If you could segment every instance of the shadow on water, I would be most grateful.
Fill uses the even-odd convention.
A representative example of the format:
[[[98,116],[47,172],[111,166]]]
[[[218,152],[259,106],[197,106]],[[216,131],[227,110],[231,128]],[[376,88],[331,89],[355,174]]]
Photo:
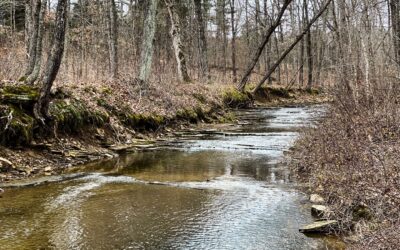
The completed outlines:
[[[285,108],[238,111],[239,124],[223,131],[212,130],[199,132],[189,131],[182,134],[160,149],[153,151],[132,153],[110,161],[87,165],[78,171],[88,173],[73,180],[42,185],[37,187],[8,190],[0,201],[0,224],[2,228],[0,236],[0,249],[33,249],[44,248],[67,249],[342,249],[342,245],[335,240],[308,237],[297,232],[300,226],[312,221],[305,196],[296,189],[286,166],[279,163],[284,151],[288,149],[297,135],[297,130],[302,127],[312,125],[323,109],[322,107],[305,108]]]

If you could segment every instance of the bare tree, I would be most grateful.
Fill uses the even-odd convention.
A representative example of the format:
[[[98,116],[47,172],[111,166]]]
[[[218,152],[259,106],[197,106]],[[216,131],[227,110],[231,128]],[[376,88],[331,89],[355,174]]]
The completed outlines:
[[[118,45],[117,47],[118,39],[118,17],[117,10],[115,2],[115,0],[108,0],[108,12],[107,16],[108,22],[107,21],[108,27],[108,37],[109,51],[110,69],[111,77],[113,78],[117,78],[118,76]]]
[[[394,58],[396,63],[400,68],[400,1],[398,0],[391,0],[389,1],[390,7],[390,13],[392,29],[393,44],[394,52]]]
[[[250,76],[260,57],[263,51],[271,36],[279,25],[280,25],[281,20],[287,8],[292,1],[293,0],[285,0],[284,4],[283,4],[277,17],[273,24],[272,24],[266,32],[264,36],[263,40],[257,49],[250,63],[247,68],[243,77],[238,86],[238,91],[239,89],[242,93],[243,92]]]
[[[25,81],[28,76],[33,72],[35,66],[36,60],[36,56],[38,41],[39,30],[40,22],[41,4],[41,0],[34,0],[34,3],[33,8],[28,8],[28,14],[32,9],[32,17],[27,19],[26,20],[27,24],[26,25],[29,33],[30,31],[28,42],[29,40],[28,51],[28,60],[27,67],[25,71],[24,76],[20,80]],[[29,17],[29,13],[28,16],[26,17]]]
[[[144,24],[143,39],[141,53],[140,57],[140,61],[139,80],[145,89],[147,89],[149,76],[150,76],[153,57],[154,49],[154,37],[156,29],[156,18],[157,12],[158,0],[150,0],[145,22]]]
[[[194,0],[196,12],[198,32],[198,37],[200,64],[200,75],[202,79],[207,81],[208,84],[210,80],[210,74],[208,65],[207,44],[203,16],[203,12],[202,1],[200,0]]]
[[[36,118],[44,123],[46,118],[49,118],[48,109],[50,101],[50,92],[55,79],[56,79],[59,69],[60,68],[64,50],[65,34],[67,20],[68,0],[59,0],[57,5],[55,27],[53,38],[53,42],[49,57],[41,79],[41,88],[39,98],[37,102],[34,107],[34,113]]]
[[[182,42],[181,35],[181,30],[179,17],[175,9],[175,0],[165,0],[170,18],[171,24],[171,29],[170,33],[173,41],[173,45],[177,64],[178,72],[178,77],[181,82],[190,82],[190,78],[187,71],[186,58],[184,52],[184,46]]]
[[[42,0],[42,6],[39,19],[40,21],[39,23],[39,27],[37,39],[37,44],[35,56],[35,63],[34,68],[32,72],[26,79],[26,83],[30,85],[33,85],[38,78],[40,73],[42,62],[42,53],[44,29],[44,19],[47,9],[47,0]]]
[[[325,11],[329,5],[332,1],[333,0],[327,0],[323,6],[321,8],[318,13],[316,13],[309,23],[305,26],[302,32],[298,35],[294,41],[282,54],[276,62],[269,70],[267,73],[257,85],[252,92],[256,93],[275,70],[281,63],[285,58],[295,47],[303,38],[308,32],[312,26]]]
[[[313,62],[312,47],[312,43],[311,32],[309,29],[306,36],[306,42],[307,62],[308,66],[307,83],[307,89],[311,89],[313,84]],[[304,18],[306,23],[309,23],[309,16],[308,11],[309,11],[307,2],[308,1],[304,0],[303,4],[304,12]]]
[[[232,67],[233,83],[235,83],[237,82],[237,78],[236,59],[236,36],[235,17],[235,0],[230,0],[230,4],[231,20],[231,36],[232,34],[231,41],[231,53],[232,53],[231,57],[232,63]]]

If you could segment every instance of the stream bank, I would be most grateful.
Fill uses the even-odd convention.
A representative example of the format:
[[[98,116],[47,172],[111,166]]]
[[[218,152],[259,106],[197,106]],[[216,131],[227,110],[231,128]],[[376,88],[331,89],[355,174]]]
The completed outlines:
[[[215,89],[208,87],[201,91],[196,89],[182,91],[185,95],[180,98],[171,97],[169,101],[172,105],[160,105],[158,109],[152,106],[147,109],[152,111],[148,112],[140,109],[135,110],[124,102],[124,95],[114,89],[107,87],[96,88],[92,87],[87,87],[80,89],[76,86],[68,88],[57,87],[52,94],[53,99],[50,109],[53,118],[50,124],[44,127],[36,122],[32,114],[32,107],[37,95],[37,89],[30,87],[11,84],[3,84],[0,88],[0,131],[0,157],[8,161],[0,161],[0,182],[7,182],[18,179],[24,179],[44,175],[48,176],[60,174],[69,168],[102,159],[116,157],[128,149],[133,150],[143,150],[160,141],[165,137],[171,137],[177,131],[197,128],[201,124],[214,124],[239,123],[230,110],[252,106],[272,106],[293,105],[326,102],[327,97],[316,90],[309,92],[300,89],[294,90],[287,90],[279,86],[267,87],[253,99],[247,94],[242,94],[230,87]],[[181,102],[190,96],[191,103]],[[158,94],[154,93],[147,98],[151,99]]]

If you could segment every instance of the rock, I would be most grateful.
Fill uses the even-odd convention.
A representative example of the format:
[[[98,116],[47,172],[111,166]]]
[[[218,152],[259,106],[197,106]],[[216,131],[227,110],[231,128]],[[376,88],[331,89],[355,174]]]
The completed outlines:
[[[331,210],[327,207],[323,205],[312,205],[311,210],[311,214],[314,216],[319,217],[323,217],[328,215],[330,211]]]
[[[130,144],[128,145],[118,145],[112,146],[109,148],[113,151],[118,152],[124,152],[133,147],[134,146]]]
[[[298,230],[300,231],[298,232],[305,233],[328,233],[337,227],[337,221],[335,220],[325,220],[321,221],[317,221],[311,224],[304,226]]]
[[[311,202],[314,203],[323,203],[325,202],[323,197],[317,194],[311,194],[310,199]]]
[[[51,172],[53,170],[52,167],[48,166],[49,167],[45,167],[44,171],[47,172]]]
[[[114,156],[110,154],[105,153],[104,156],[106,158],[114,158]]]

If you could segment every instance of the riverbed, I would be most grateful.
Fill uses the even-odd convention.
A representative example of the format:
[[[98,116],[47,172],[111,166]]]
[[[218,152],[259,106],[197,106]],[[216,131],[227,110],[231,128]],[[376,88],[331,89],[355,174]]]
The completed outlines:
[[[65,175],[77,176],[64,181],[49,183],[33,187],[7,189],[0,201],[0,249],[286,249],[340,249],[340,244],[328,238],[310,238],[298,232],[299,227],[312,221],[306,195],[299,191],[288,168],[282,161],[285,152],[291,147],[301,128],[313,125],[323,112],[323,106],[304,107],[260,108],[236,111],[237,124],[216,129],[181,131],[155,148],[127,154],[116,159],[90,164]]]

